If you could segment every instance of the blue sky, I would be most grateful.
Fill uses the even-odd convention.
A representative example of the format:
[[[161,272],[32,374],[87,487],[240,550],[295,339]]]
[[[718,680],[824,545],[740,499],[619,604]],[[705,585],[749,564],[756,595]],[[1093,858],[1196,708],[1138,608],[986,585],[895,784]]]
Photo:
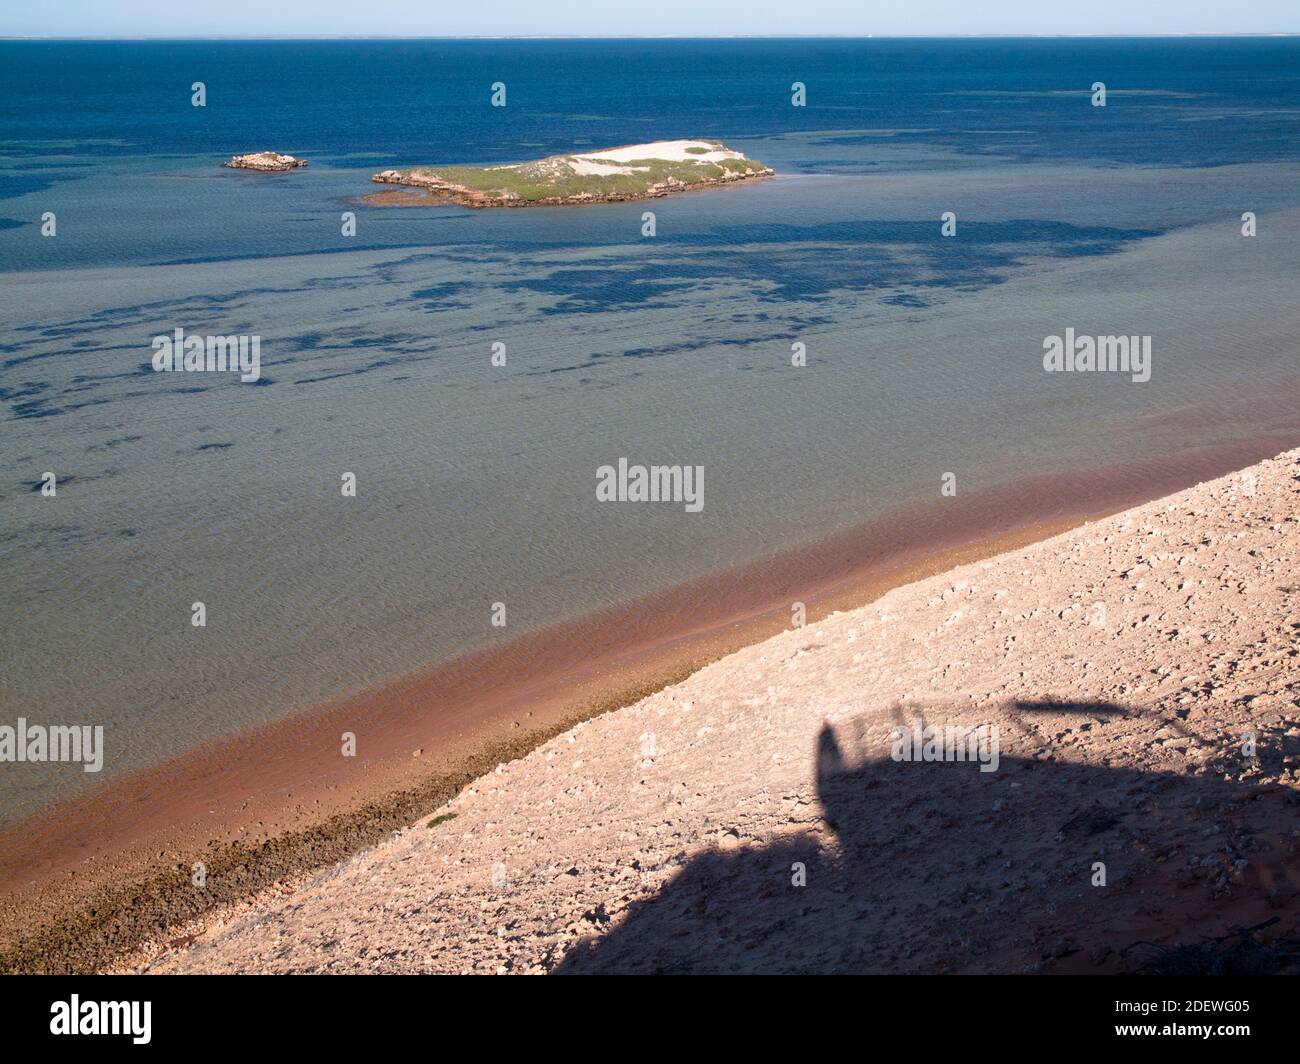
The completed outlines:
[[[854,0],[660,0],[648,4],[610,0],[491,0],[471,5],[438,0],[45,0],[32,4],[9,3],[0,18],[0,36],[432,36],[833,34],[868,35],[1255,33],[1300,32],[1300,0],[1078,0],[1072,3],[1031,0],[909,0],[882,3]]]

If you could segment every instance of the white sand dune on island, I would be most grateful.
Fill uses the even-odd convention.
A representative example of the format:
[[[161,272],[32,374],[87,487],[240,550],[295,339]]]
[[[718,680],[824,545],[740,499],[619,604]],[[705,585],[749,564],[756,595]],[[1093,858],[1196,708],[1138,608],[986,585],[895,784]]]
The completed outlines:
[[[777,636],[724,659],[634,705],[592,720],[484,777],[427,820],[278,898],[245,908],[146,970],[235,972],[870,971],[926,972],[1117,971],[1171,963],[1231,929],[1266,925],[1250,941],[1296,936],[1300,917],[1300,728],[1295,727],[1300,689],[1300,449],[1043,542],[894,590],[871,604]],[[893,730],[921,717],[927,725],[998,729],[999,766],[891,760]]]
[[[714,163],[729,159],[744,159],[743,153],[719,147],[716,142],[692,140],[672,140],[617,147],[590,153],[575,153],[576,157],[601,162],[624,163],[646,159],[680,162],[691,161]]]
[[[695,140],[672,140],[622,146],[588,153],[573,153],[556,157],[565,161],[575,173],[586,176],[606,176],[647,170],[648,167],[627,165],[633,162],[647,160],[679,162],[717,163],[724,160],[745,159],[744,153],[720,147],[716,142]],[[527,165],[522,163],[493,167],[488,169],[514,169]]]

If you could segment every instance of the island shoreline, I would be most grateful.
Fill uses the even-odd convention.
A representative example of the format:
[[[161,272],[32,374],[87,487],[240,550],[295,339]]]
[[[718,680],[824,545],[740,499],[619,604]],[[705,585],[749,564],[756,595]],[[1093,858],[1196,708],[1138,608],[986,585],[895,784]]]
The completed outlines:
[[[383,190],[356,196],[357,201],[370,207],[381,208],[430,206],[459,206],[471,210],[545,208],[569,208],[589,206],[607,206],[630,203],[645,202],[688,194],[712,192],[740,184],[751,185],[785,175],[770,171],[740,179],[699,183],[684,187],[641,195],[616,195],[580,199],[561,197],[530,201],[507,201],[487,202],[450,194],[434,186],[406,181],[378,181],[377,176],[371,180],[375,183],[392,186]],[[397,198],[404,195],[411,198],[404,201]]]
[[[372,177],[372,182],[422,192],[428,195],[428,205],[454,205],[476,210],[496,208],[516,209],[529,208],[590,206],[650,201],[693,192],[699,192],[743,184],[749,185],[778,176],[775,171],[769,169],[764,172],[722,179],[701,181],[694,184],[633,194],[612,193],[579,198],[566,196],[546,197],[534,200],[516,199],[505,200],[488,198],[470,189],[448,183],[425,181],[405,175],[388,178],[385,171]],[[359,197],[363,202],[374,207],[419,205],[387,203],[380,199],[386,192],[378,192]]]
[[[426,190],[440,203],[450,203],[473,209],[574,206],[648,201],[696,189],[725,187],[775,176],[774,169],[732,150],[719,141],[704,139],[654,142],[552,156],[529,162],[486,167],[459,166],[388,169],[372,175],[371,182]]]

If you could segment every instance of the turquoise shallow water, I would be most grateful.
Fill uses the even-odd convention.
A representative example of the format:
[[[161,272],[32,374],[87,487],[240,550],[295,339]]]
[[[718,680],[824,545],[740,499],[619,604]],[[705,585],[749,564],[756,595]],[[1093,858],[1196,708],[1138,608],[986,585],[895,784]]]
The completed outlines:
[[[4,675],[0,719],[105,725],[109,776],[210,738],[513,635],[862,524],[905,503],[933,499],[947,470],[966,494],[1023,477],[1135,462],[1263,434],[1297,434],[1296,279],[1300,256],[1300,46],[1284,41],[707,42],[0,44],[4,147],[0,162],[0,618]],[[419,162],[496,161],[680,135],[716,136],[777,168],[777,180],[654,202],[657,236],[640,237],[643,205],[476,213],[452,207],[377,209],[361,203],[375,169]],[[151,338],[179,327],[190,333],[261,336],[262,382],[151,372]],[[596,503],[595,470],[618,459],[705,466],[705,509]],[[1065,330],[1152,336],[1153,379],[1043,373],[1042,339]],[[0,765],[0,816],[29,812],[94,780],[74,766]],[[311,167],[289,175],[249,175],[217,166],[229,153],[269,146],[307,156]],[[1091,108],[1086,88],[1099,79],[1112,87],[1107,108]],[[510,106],[489,108],[487,85],[508,82]],[[61,477],[55,499],[34,491],[46,469]],[[809,107],[788,106],[793,80],[809,85]],[[192,81],[207,82],[209,107],[189,107]],[[505,633],[489,625],[495,601],[509,606]],[[207,628],[189,625],[193,601],[207,604]],[[1258,214],[1259,236],[1240,236],[1245,210]],[[58,236],[39,235],[42,212],[56,212]],[[939,216],[957,213],[957,236],[940,236]],[[341,473],[357,474],[357,497],[340,495]],[[807,346],[808,366],[789,365],[793,342]],[[356,236],[339,233],[344,211],[357,214]],[[491,365],[493,343],[506,345],[506,366]]]

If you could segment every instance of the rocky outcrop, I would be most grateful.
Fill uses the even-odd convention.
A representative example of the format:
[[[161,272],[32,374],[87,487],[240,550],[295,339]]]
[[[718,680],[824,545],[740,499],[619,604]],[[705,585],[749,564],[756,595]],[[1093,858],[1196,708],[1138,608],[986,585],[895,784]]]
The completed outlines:
[[[266,151],[234,156],[222,166],[226,167],[269,172],[284,172],[308,165],[306,160],[272,151]]]

